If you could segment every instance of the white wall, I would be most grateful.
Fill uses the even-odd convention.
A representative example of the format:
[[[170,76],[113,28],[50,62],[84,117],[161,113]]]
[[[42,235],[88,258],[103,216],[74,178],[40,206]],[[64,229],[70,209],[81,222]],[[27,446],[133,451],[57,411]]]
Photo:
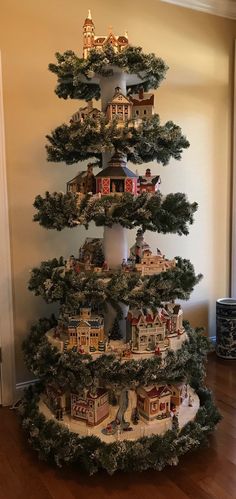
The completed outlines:
[[[235,25],[232,21],[150,0],[147,7],[141,0],[134,2],[108,0],[90,0],[89,7],[92,11],[98,34],[106,31],[108,25],[112,23],[115,32],[122,33],[128,28],[130,40],[134,45],[142,45],[145,52],[153,51],[164,58],[170,67],[166,80],[156,94],[156,109],[163,121],[171,119],[181,125],[191,144],[191,148],[185,152],[181,164],[174,161],[167,167],[154,167],[162,176],[162,192],[187,191],[190,201],[199,201],[199,210],[188,238],[171,235],[164,236],[148,233],[147,238],[153,249],[159,246],[168,257],[179,255],[192,259],[197,271],[204,274],[205,278],[194,292],[189,303],[185,305],[185,316],[192,320],[194,324],[209,326],[209,334],[214,335],[215,299],[228,294],[229,280],[229,232],[232,111],[232,71]],[[97,235],[102,233],[102,229],[89,228],[87,234],[84,229],[65,230],[60,233],[46,230],[31,222],[33,213],[32,203],[35,196],[47,190],[64,190],[66,181],[74,176],[79,168],[47,164],[44,147],[46,133],[68,119],[77,108],[77,102],[59,100],[53,93],[56,81],[54,76],[47,71],[47,65],[54,60],[54,52],[69,49],[82,52],[82,24],[87,13],[85,5],[77,0],[43,0],[36,2],[29,0],[1,0],[0,45],[3,57],[3,77],[6,124],[6,141],[14,299],[14,315],[17,365],[17,380],[22,381],[29,376],[23,367],[20,345],[33,320],[50,312],[50,307],[46,307],[40,298],[36,298],[26,290],[30,268],[51,257],[75,253],[86,235]],[[134,233],[129,235],[132,243]]]

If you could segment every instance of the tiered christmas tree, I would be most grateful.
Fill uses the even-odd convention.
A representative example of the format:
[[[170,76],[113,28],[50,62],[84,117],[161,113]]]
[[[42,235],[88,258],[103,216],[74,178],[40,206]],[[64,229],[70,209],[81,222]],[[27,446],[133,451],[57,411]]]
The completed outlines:
[[[58,318],[43,319],[34,325],[24,344],[26,363],[40,382],[26,392],[22,408],[23,424],[32,445],[43,459],[53,459],[59,464],[77,462],[92,473],[103,467],[110,473],[118,469],[127,470],[161,469],[167,464],[177,464],[179,456],[202,444],[219,419],[209,391],[204,387],[205,365],[208,342],[201,329],[193,330],[183,319],[183,311],[175,299],[188,299],[194,286],[200,279],[190,262],[179,257],[169,261],[158,249],[154,255],[143,237],[146,230],[165,233],[187,234],[198,205],[189,203],[184,193],[164,195],[160,193],[160,175],[147,168],[144,176],[128,168],[127,161],[137,165],[155,160],[165,166],[171,158],[180,160],[183,149],[190,146],[179,127],[172,122],[161,125],[159,117],[154,111],[154,95],[149,90],[157,88],[165,76],[167,68],[164,62],[153,54],[145,55],[141,49],[129,45],[127,35],[115,36],[111,31],[108,36],[96,36],[90,11],[83,27],[83,59],[71,51],[56,55],[58,63],[48,66],[58,77],[56,92],[60,98],[86,99],[87,105],[74,113],[68,125],[59,126],[48,137],[48,161],[71,163],[90,160],[86,169],[67,182],[67,193],[46,193],[45,199],[38,195],[33,206],[38,210],[34,219],[47,228],[60,230],[65,227],[88,226],[91,221],[104,228],[104,238],[87,238],[73,256],[46,261],[32,271],[29,287],[35,294],[43,297],[47,303],[59,302]],[[136,241],[128,253],[125,230],[137,227]],[[101,109],[94,107],[92,99],[101,100]]]

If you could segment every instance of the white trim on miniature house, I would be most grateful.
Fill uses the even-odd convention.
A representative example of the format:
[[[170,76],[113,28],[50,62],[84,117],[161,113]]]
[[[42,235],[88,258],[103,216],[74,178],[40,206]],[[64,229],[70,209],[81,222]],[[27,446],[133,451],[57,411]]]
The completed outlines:
[[[0,345],[1,349],[0,370],[0,403],[6,406],[13,403],[15,391],[15,372],[14,349],[13,307],[12,292],[11,266],[10,245],[9,222],[7,186],[5,143],[4,117],[3,100],[2,72],[1,57],[1,51],[0,54],[0,260],[1,264],[0,281]]]

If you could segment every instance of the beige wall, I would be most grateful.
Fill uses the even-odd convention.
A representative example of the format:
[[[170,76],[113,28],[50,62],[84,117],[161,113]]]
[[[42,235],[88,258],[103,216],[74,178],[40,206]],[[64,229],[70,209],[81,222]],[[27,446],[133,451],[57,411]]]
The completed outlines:
[[[158,245],[170,258],[178,254],[191,259],[198,272],[202,272],[205,278],[195,290],[189,303],[185,305],[185,316],[195,324],[209,326],[210,335],[215,335],[214,324],[215,298],[228,295],[229,281],[229,241],[232,108],[232,71],[235,25],[232,21],[161,3],[157,0],[129,2],[124,0],[90,0],[88,5],[91,9],[98,33],[106,32],[108,24],[112,23],[115,31],[122,34],[128,28],[130,40],[134,45],[142,45],[145,52],[153,51],[164,58],[170,67],[167,79],[156,93],[156,109],[163,121],[171,119],[180,124],[191,143],[191,148],[184,154],[182,163],[171,162],[170,166],[156,168],[162,176],[162,192],[188,191],[189,199],[199,201],[199,210],[188,238],[171,235],[161,236],[149,233],[146,238],[154,250]],[[51,257],[76,253],[79,245],[85,236],[84,229],[65,230],[60,233],[46,230],[31,222],[33,213],[32,203],[36,194],[56,190],[64,190],[66,181],[75,174],[78,168],[47,164],[44,146],[46,133],[68,119],[78,106],[76,102],[59,100],[54,94],[55,77],[47,71],[47,64],[54,60],[54,52],[69,49],[81,51],[81,31],[86,12],[85,2],[74,0],[20,0],[2,0],[0,23],[0,48],[2,52],[6,137],[7,166],[10,212],[17,372],[17,382],[28,378],[23,366],[20,350],[22,340],[34,319],[49,313],[49,307],[45,306],[40,298],[35,298],[27,289],[30,268]],[[90,228],[86,235],[102,234],[102,230]]]

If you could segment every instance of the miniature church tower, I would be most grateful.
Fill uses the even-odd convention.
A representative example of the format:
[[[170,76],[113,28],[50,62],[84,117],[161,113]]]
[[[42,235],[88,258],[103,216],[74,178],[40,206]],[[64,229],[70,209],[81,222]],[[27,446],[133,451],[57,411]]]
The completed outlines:
[[[94,32],[95,28],[94,24],[92,20],[91,12],[89,9],[87,17],[84,22],[83,29],[83,59],[87,59],[88,54],[94,44]]]

